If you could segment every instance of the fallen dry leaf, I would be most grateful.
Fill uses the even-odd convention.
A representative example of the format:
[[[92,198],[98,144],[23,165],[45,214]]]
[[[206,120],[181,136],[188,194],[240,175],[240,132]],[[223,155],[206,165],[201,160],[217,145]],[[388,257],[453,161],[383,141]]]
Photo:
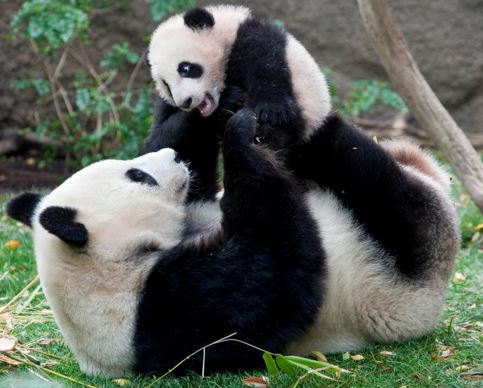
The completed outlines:
[[[52,343],[56,342],[60,342],[61,339],[59,338],[45,338],[38,341],[37,340],[37,344],[44,346],[50,345]]]
[[[269,383],[269,379],[267,377],[263,376],[253,376],[243,379],[242,381],[245,386],[247,386],[259,388],[264,388],[268,387]]]
[[[386,356],[393,356],[396,354],[390,351],[382,351],[378,353],[381,355]]]
[[[54,361],[49,361],[41,363],[41,366],[47,368],[54,367],[52,366],[58,365],[58,362]]]
[[[327,362],[327,358],[321,352],[317,351],[312,351],[311,354],[311,356],[318,360],[323,362]]]
[[[483,380],[483,373],[481,372],[475,372],[477,373],[472,373],[462,374],[463,379],[468,380]]]
[[[354,355],[349,357],[351,358],[351,359],[355,361],[360,361],[365,359],[362,355],[358,354]]]
[[[17,249],[20,245],[21,244],[19,240],[10,240],[4,243],[5,248],[6,247],[12,249]]]
[[[445,358],[449,357],[449,356],[454,354],[454,348],[450,347],[447,348],[441,351],[440,357]]]
[[[3,362],[7,364],[12,366],[16,366],[21,365],[21,362],[15,360],[11,358],[4,354],[0,354],[0,362]]]
[[[120,386],[125,386],[131,383],[130,382],[130,381],[126,379],[116,379],[111,381]]]
[[[16,339],[12,339],[3,337],[4,338],[0,338],[0,350],[1,352],[5,352],[14,350],[18,342]]]
[[[457,281],[463,281],[465,280],[465,276],[461,273],[460,272],[456,272],[454,275],[454,280]]]
[[[29,159],[28,157],[25,161],[28,166],[34,166],[36,163],[36,159],[31,157]]]
[[[481,237],[481,233],[480,232],[476,232],[475,235],[474,233],[471,239],[471,242],[475,242]]]
[[[438,352],[432,352],[431,354],[431,358],[433,361],[440,362],[444,361],[455,353],[455,349],[453,347],[449,347],[442,345],[438,345],[437,348],[438,348]]]
[[[470,367],[467,365],[462,365],[458,366],[454,369],[457,371],[465,371],[470,370]]]

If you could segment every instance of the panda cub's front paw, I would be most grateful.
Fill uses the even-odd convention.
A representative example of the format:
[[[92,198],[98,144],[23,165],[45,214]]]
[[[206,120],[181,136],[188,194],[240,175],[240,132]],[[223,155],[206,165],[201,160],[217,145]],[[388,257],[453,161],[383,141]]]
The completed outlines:
[[[252,144],[254,135],[257,124],[257,118],[255,113],[249,109],[245,108],[240,110],[231,117],[228,122],[225,131],[225,141],[229,139],[234,140],[236,139],[239,142],[247,144]]]
[[[223,114],[228,113],[232,113],[237,111],[244,107],[246,100],[246,92],[242,89],[236,86],[232,85],[228,85],[225,89],[221,95],[219,104],[218,108],[218,112]]]
[[[277,102],[266,102],[260,103],[255,106],[254,110],[258,118],[258,122],[261,124],[267,124],[274,127],[282,125],[289,123],[295,119],[297,112],[297,107],[295,103],[292,99],[288,98],[283,101]]]

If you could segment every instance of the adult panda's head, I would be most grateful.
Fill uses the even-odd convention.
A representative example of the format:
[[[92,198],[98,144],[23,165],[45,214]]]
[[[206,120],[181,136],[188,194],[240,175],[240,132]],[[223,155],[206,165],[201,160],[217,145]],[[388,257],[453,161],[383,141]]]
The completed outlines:
[[[149,67],[159,95],[169,104],[187,111],[198,109],[203,116],[208,116],[218,107],[220,95],[224,88],[225,68],[230,49],[235,39],[239,24],[249,16],[249,9],[242,7],[222,6],[203,8],[195,8],[181,15],[174,16],[161,23],[152,36],[146,58]]]
[[[106,160],[95,163],[77,172],[49,194],[44,196],[32,193],[25,193],[11,200],[6,207],[7,215],[33,228],[37,253],[45,254],[46,259],[52,252],[75,253],[81,251],[105,261],[117,260],[143,245],[156,247],[160,250],[171,247],[178,242],[181,233],[184,204],[189,184],[189,172],[185,165],[179,160],[174,150],[166,148],[128,161],[116,160]]]
[[[99,374],[120,375],[132,371],[134,363],[132,338],[134,334],[136,309],[144,282],[153,266],[161,256],[159,252],[172,248],[181,241],[185,222],[185,201],[189,184],[189,172],[172,149],[164,149],[129,161],[107,160],[92,164],[75,174],[50,193],[43,196],[32,193],[21,194],[7,203],[6,210],[9,216],[32,227],[37,266],[43,289],[67,344],[74,353],[83,372],[93,375]]]

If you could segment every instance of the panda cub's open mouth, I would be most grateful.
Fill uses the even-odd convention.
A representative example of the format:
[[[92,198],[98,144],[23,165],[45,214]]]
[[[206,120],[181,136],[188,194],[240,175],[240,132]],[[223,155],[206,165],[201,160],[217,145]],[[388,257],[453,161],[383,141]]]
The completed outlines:
[[[202,101],[196,108],[200,111],[201,115],[205,117],[210,115],[216,108],[215,100],[214,99],[210,93],[206,93],[205,97]]]

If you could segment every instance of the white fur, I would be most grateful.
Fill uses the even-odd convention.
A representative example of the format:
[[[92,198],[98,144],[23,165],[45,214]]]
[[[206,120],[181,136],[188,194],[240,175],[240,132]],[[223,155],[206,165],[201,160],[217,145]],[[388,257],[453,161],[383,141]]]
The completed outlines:
[[[198,201],[200,202],[195,202],[189,205],[186,210],[186,224],[187,230],[185,230],[185,243],[191,244],[199,246],[204,241],[209,241],[212,237],[217,235],[221,230],[222,213],[218,201]]]
[[[179,106],[190,96],[193,100],[192,106],[195,107],[201,103],[208,91],[215,99],[216,106],[218,104],[220,95],[224,88],[226,62],[235,39],[239,25],[249,16],[250,12],[247,8],[230,6],[217,6],[206,8],[214,15],[215,23],[213,28],[193,31],[184,24],[183,15],[175,15],[159,25],[153,34],[150,42],[148,58],[151,68],[152,78],[161,97],[169,104]],[[180,77],[177,72],[178,64],[183,61],[194,62],[202,65],[204,72],[201,78],[193,79]],[[170,98],[165,86],[162,82],[163,78],[170,86],[174,100]]]
[[[445,292],[449,275],[445,270],[443,274],[435,273],[426,281],[419,283],[404,279],[388,266],[391,259],[377,244],[365,235],[363,231],[353,220],[351,215],[330,192],[313,191],[306,198],[320,229],[320,234],[327,257],[327,278],[323,284],[325,289],[323,305],[313,326],[304,336],[290,345],[287,352],[297,354],[307,354],[314,350],[329,353],[353,350],[375,342],[388,342],[416,338],[431,331],[437,325],[443,306]]]
[[[331,109],[330,97],[327,83],[324,75],[319,66],[301,43],[290,34],[288,34],[286,53],[286,59],[290,69],[293,90],[297,101],[302,110],[302,114],[306,125],[304,134],[308,138],[316,129],[320,127],[324,119],[329,113]]]
[[[190,96],[193,100],[192,106],[196,107],[204,98],[207,92],[212,94],[217,105],[219,101],[219,97],[225,86],[225,67],[237,34],[240,24],[250,16],[249,8],[222,5],[205,8],[214,15],[215,23],[213,28],[194,31],[186,27],[182,15],[173,16],[159,26],[152,35],[148,56],[153,80],[160,95],[167,103],[178,106]],[[306,122],[305,134],[307,138],[320,126],[330,110],[331,106],[327,82],[317,63],[300,42],[287,32],[286,59],[290,70],[293,90],[298,104],[302,110],[302,115]],[[177,65],[183,61],[195,62],[202,65],[206,71],[200,79],[181,78],[177,72]],[[170,97],[162,79],[170,85],[174,100]]]
[[[41,283],[58,325],[69,347],[73,350],[83,372],[93,375],[101,373],[116,375],[128,372],[132,369],[133,355],[132,342],[134,331],[134,321],[139,292],[156,259],[153,255],[141,256],[136,249],[143,244],[156,244],[161,249],[169,249],[181,241],[185,219],[184,202],[187,188],[182,186],[190,178],[185,166],[174,161],[175,153],[170,149],[164,149],[130,161],[109,160],[96,163],[75,174],[42,200],[35,213],[33,224],[35,251]],[[75,221],[85,224],[89,234],[87,247],[73,248],[45,230],[39,222],[39,216],[48,206],[64,206],[74,208],[77,212]],[[124,174],[129,168],[139,168],[153,176],[160,186],[149,186],[129,181]]]
[[[76,356],[83,371],[90,374],[104,373],[116,376],[132,370],[134,321],[139,292],[156,259],[156,255],[146,254],[142,258],[135,248],[144,243],[152,243],[167,250],[182,241],[186,223],[190,226],[187,242],[196,244],[220,231],[221,215],[219,201],[195,203],[185,208],[183,204],[187,189],[179,190],[188,177],[187,168],[174,162],[174,151],[166,149],[129,161],[106,161],[97,163],[77,173],[43,200],[36,211],[33,224],[35,248],[41,282],[61,331]],[[431,331],[437,325],[444,302],[444,297],[458,243],[454,240],[444,241],[435,234],[431,272],[425,277],[414,281],[404,278],[389,266],[392,258],[374,241],[369,238],[332,193],[315,188],[306,193],[306,201],[319,227],[322,241],[327,257],[327,279],[323,280],[324,300],[315,323],[302,337],[289,346],[288,353],[306,354],[313,350],[332,352],[352,350],[372,343],[404,340],[418,337]],[[89,232],[89,243],[85,248],[73,249],[43,229],[37,217],[48,206],[68,206],[78,210],[75,221],[85,224]],[[410,166],[405,166],[404,171],[409,176],[422,182],[440,201],[440,212],[444,214],[451,235],[456,235],[456,217],[447,191],[433,178]],[[159,183],[159,188],[129,182],[123,174],[131,167],[139,168],[151,174]],[[441,229],[441,225],[430,226],[437,234]]]

